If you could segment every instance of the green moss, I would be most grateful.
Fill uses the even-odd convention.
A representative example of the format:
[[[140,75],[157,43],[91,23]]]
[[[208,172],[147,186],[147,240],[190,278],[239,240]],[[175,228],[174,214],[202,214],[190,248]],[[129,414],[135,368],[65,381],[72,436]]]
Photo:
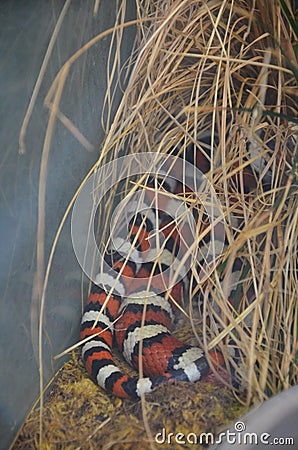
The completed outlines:
[[[228,389],[213,382],[189,383],[178,383],[170,385],[162,385],[151,394],[146,396],[144,409],[141,401],[134,402],[122,400],[108,395],[98,387],[88,378],[78,355],[75,353],[59,374],[52,389],[45,402],[43,413],[43,449],[73,449],[77,448],[88,449],[108,448],[113,449],[121,449],[150,448],[150,444],[144,423],[148,423],[154,441],[156,433],[164,433],[171,442],[171,448],[182,448],[175,440],[176,433],[180,433],[191,438],[193,432],[197,436],[204,432],[217,433],[239,417],[245,410],[235,399]],[[39,409],[30,414],[23,427],[13,449],[33,449],[38,446],[39,438]],[[184,448],[193,448],[192,444],[185,443]]]

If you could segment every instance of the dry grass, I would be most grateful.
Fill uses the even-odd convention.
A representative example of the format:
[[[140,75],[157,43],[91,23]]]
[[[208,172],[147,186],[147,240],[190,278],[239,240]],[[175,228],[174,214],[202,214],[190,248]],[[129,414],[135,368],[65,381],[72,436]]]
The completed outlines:
[[[207,175],[223,205],[226,234],[229,243],[217,264],[217,269],[205,284],[205,293],[211,293],[214,301],[206,303],[204,307],[217,322],[203,320],[192,325],[201,344],[210,349],[216,343],[233,365],[226,343],[232,336],[242,356],[242,364],[236,368],[239,377],[246,390],[241,399],[247,406],[261,401],[297,383],[298,277],[297,248],[298,227],[297,164],[297,62],[294,43],[297,38],[278,1],[272,0],[269,7],[264,0],[215,0],[198,2],[189,0],[136,1],[138,14],[137,39],[129,64],[129,81],[113,122],[108,123],[107,135],[98,160],[91,173],[106,162],[127,154],[148,152],[169,153],[179,148],[181,155],[191,143],[198,149],[204,148],[203,135],[211,136],[207,151],[210,167]],[[243,264],[241,283],[242,294],[231,305],[226,298],[226,291],[231,275],[231,268],[236,257],[241,257]],[[57,115],[57,105],[73,59],[61,69],[47,100],[52,107],[53,117]],[[113,209],[112,198],[104,207],[106,229]],[[248,192],[244,189],[249,169],[255,187]],[[107,104],[109,109],[112,96],[110,90],[107,94]],[[128,182],[122,189],[130,190],[132,185]],[[218,320],[222,324],[223,330],[217,329]],[[192,274],[196,279],[198,275],[195,267]],[[233,218],[236,214],[238,221],[236,228]],[[119,33],[122,28],[121,24],[114,33]],[[291,2],[285,2],[291,12]],[[87,50],[87,45],[76,57]],[[198,309],[194,302],[191,308]],[[143,417],[146,423],[147,412]]]
[[[169,153],[182,143],[181,153],[192,142],[200,149],[202,135],[207,132],[211,137],[209,178],[224,205],[226,232],[230,243],[218,265],[225,275],[223,281],[216,276],[206,284],[220,308],[222,322],[228,324],[227,335],[232,335],[245,358],[240,371],[241,378],[247,386],[247,404],[260,401],[297,382],[297,362],[295,358],[297,350],[297,289],[298,283],[297,260],[297,160],[295,145],[297,102],[297,83],[292,68],[297,62],[289,49],[289,43],[295,39],[277,0],[268,8],[263,1],[215,1],[198,3],[189,1],[148,1],[139,6],[140,17],[149,17],[149,21],[138,28],[137,51],[129,83],[114,122],[107,136],[101,158],[116,158],[120,155],[150,151]],[[239,301],[236,311],[227,303],[222,286],[229,283],[229,271],[236,257],[241,257],[245,269],[242,282],[245,294]],[[252,169],[255,188],[248,193],[244,189],[246,170],[249,165]],[[233,230],[233,212],[242,224]],[[208,304],[209,314],[213,314],[212,305]]]

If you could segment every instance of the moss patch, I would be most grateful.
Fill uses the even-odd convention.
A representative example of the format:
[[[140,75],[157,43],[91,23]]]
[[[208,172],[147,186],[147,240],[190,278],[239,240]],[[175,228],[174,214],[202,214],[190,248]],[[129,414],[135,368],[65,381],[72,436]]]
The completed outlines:
[[[203,381],[199,383],[178,383],[170,385],[162,385],[151,394],[147,395],[143,407],[141,401],[133,402],[119,399],[108,395],[88,378],[78,354],[74,353],[57,377],[51,390],[46,399],[43,412],[43,442],[39,448],[39,409],[32,411],[24,424],[13,449],[32,449],[36,448],[49,449],[119,449],[151,448],[150,437],[147,433],[144,421],[148,423],[154,441],[157,433],[163,433],[158,435],[153,448],[167,448],[170,442],[172,448],[194,448],[193,440],[203,432],[218,433],[221,429],[226,427],[245,411],[244,407],[239,404],[228,389],[213,382]],[[183,433],[186,444],[177,443],[175,439],[176,433]],[[203,448],[199,445],[195,448]]]

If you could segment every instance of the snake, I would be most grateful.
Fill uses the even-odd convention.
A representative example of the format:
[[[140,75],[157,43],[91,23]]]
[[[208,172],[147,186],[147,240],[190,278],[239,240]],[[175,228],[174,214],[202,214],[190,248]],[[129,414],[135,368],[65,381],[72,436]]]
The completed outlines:
[[[119,253],[117,249],[109,249],[104,256],[112,270],[102,269],[95,278],[82,317],[80,331],[80,339],[82,346],[82,357],[87,372],[91,379],[109,394],[125,399],[136,399],[151,392],[158,386],[164,383],[183,382],[196,382],[207,377],[212,368],[225,366],[223,354],[216,350],[209,351],[208,355],[199,347],[186,344],[173,335],[178,312],[183,303],[188,287],[188,277],[185,276],[168,289],[161,289],[160,279],[167,285],[167,270],[173,266],[183,272],[183,265],[177,254],[185,252],[184,244],[170,216],[161,210],[152,208],[152,203],[147,199],[148,204],[147,213],[136,213],[127,225],[127,239],[122,239],[121,245],[130,247],[129,260]],[[175,210],[175,200],[167,195],[185,192],[184,187],[175,182],[164,173],[158,180],[159,201],[172,202]],[[165,245],[154,261],[144,261],[142,256],[148,249],[150,233],[157,228],[162,229],[165,237]],[[118,349],[128,364],[139,373],[134,376],[127,375],[116,363],[113,354],[114,347]],[[156,181],[152,175],[146,182],[149,198],[153,196]],[[241,263],[237,258],[232,270],[237,276],[241,268]],[[115,277],[115,273],[125,275],[125,281],[120,277]],[[192,163],[196,159],[192,150]],[[201,159],[201,165],[207,164]],[[204,166],[204,173],[209,168]]]

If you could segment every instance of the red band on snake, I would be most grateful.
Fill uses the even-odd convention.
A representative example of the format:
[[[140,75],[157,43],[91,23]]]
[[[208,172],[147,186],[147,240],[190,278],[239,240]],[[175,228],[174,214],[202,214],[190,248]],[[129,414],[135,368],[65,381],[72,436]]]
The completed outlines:
[[[159,286],[154,280],[154,275],[164,273],[177,254],[177,249],[183,249],[183,242],[169,218],[161,215],[159,226],[163,230],[167,244],[157,261],[143,264],[139,267],[132,261],[125,261],[116,253],[113,268],[122,271],[131,281],[125,286],[108,273],[101,273],[99,285],[93,284],[82,319],[81,326],[82,354],[88,374],[100,386],[107,392],[122,398],[137,398],[163,383],[177,381],[195,382],[207,376],[210,371],[208,359],[202,350],[198,347],[186,345],[171,334],[177,308],[175,304],[182,305],[185,286],[183,281],[177,282],[170,290],[160,293],[167,284],[166,276],[159,278]],[[148,217],[136,216],[128,226],[130,234],[130,242],[135,242],[135,247],[142,252],[148,250],[150,234],[155,227]],[[112,355],[112,349],[115,342],[128,363],[138,371],[142,366],[143,378],[128,376],[117,367]],[[159,203],[163,209],[169,199],[166,194],[167,189],[173,191],[173,181],[165,179],[159,191]],[[219,352],[213,351],[210,356],[216,365],[224,365],[223,358]],[[149,189],[148,200],[152,200],[154,193]],[[176,191],[183,191],[182,186],[175,186]],[[150,179],[147,185],[151,188],[154,184]]]

